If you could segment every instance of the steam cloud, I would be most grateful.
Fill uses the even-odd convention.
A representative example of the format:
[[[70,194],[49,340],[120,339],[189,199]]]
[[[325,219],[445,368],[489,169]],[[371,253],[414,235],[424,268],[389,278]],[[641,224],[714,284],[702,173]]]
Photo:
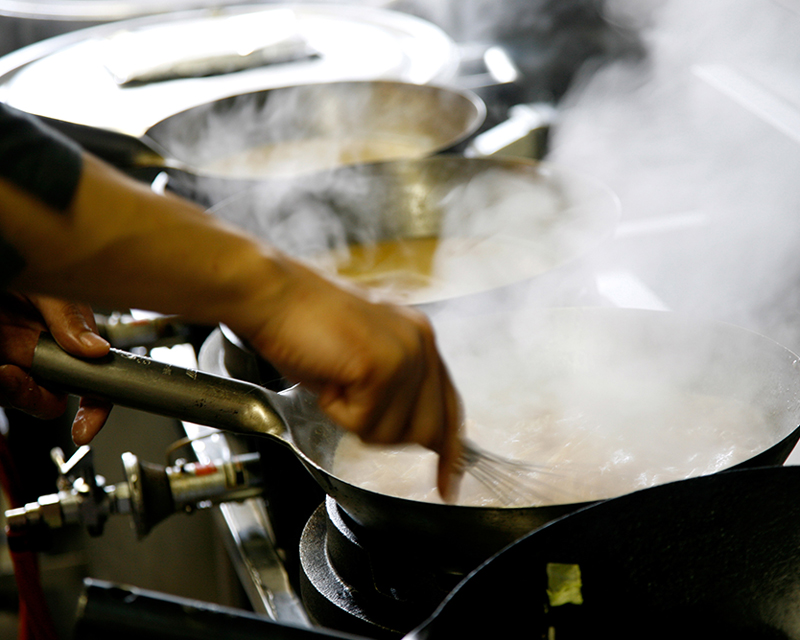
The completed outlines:
[[[621,197],[626,223],[672,221],[671,231],[618,239],[597,259],[597,269],[610,265],[632,269],[675,311],[688,311],[758,329],[791,348],[800,340],[800,322],[791,321],[800,304],[791,293],[800,267],[794,249],[800,191],[796,185],[800,159],[797,149],[800,129],[793,129],[793,103],[800,103],[784,53],[797,47],[781,39],[781,13],[790,10],[778,3],[732,7],[720,0],[694,4],[688,0],[639,3],[617,1],[604,4],[608,19],[624,30],[637,30],[647,55],[600,67],[591,61],[561,104],[561,119],[553,135],[551,160],[605,180]],[[374,210],[347,206],[351,199],[378,205],[375,194],[358,189],[350,195],[337,195],[333,206],[325,184],[315,184],[310,197],[301,202],[289,196],[286,215],[304,218],[296,238],[278,237],[281,232],[292,233],[295,227],[271,218],[264,232],[279,246],[286,246],[290,239],[305,243],[299,253],[311,253],[352,241],[342,230],[369,228],[363,224],[339,225],[334,212],[346,210],[369,219]],[[522,380],[512,400],[537,398],[537,351],[523,361],[517,379]],[[487,331],[472,342],[454,330],[442,332],[443,347],[462,358],[461,346],[479,341],[486,346],[500,331]],[[653,468],[674,464],[674,452],[684,453],[685,433],[678,433],[679,447],[662,449],[659,461],[647,451],[647,463]],[[641,446],[644,419],[620,423],[620,436],[627,442]],[[602,388],[624,392],[633,376],[611,379],[611,368],[605,368]],[[655,377],[653,389],[674,388],[667,362],[660,361],[651,368],[663,369],[664,379]],[[489,393],[482,380],[474,385],[491,411],[498,406],[498,395]],[[736,372],[726,389],[752,365],[738,361],[724,369]],[[702,346],[688,343],[673,350],[683,356],[695,356]],[[480,184],[471,182],[469,202],[478,203],[489,201],[473,191]],[[564,391],[583,391],[580,380],[565,380]],[[710,444],[698,443],[692,450],[723,455]],[[719,466],[697,468],[699,473],[723,467],[731,460],[722,456]],[[597,410],[614,409],[622,393]],[[359,171],[355,168],[350,186],[358,185]],[[781,403],[796,408],[796,395]],[[701,360],[715,362],[716,350]],[[679,406],[669,395],[665,405]],[[469,389],[469,380],[459,379],[460,385]],[[519,353],[513,345],[506,346],[511,354]],[[565,285],[556,278],[555,290]],[[476,9],[490,4],[470,3]],[[502,362],[501,373],[511,369]]]
[[[798,41],[791,27],[799,17],[789,3],[672,0],[646,3],[615,1],[607,3],[608,19],[637,27],[648,55],[642,61],[612,64],[579,80],[563,103],[562,119],[552,139],[552,160],[584,170],[606,181],[621,197],[624,221],[684,220],[688,218],[705,224],[629,242],[619,240],[614,248],[618,260],[633,267],[672,309],[696,313],[754,328],[797,351],[800,346],[800,297],[797,286],[800,269],[796,248],[800,218],[800,92],[797,85]]]
[[[603,4],[607,19],[621,29],[638,31],[645,54],[602,67],[590,61],[561,104],[561,119],[553,134],[550,160],[601,178],[615,190],[622,201],[624,221],[663,231],[626,239],[623,234],[597,261],[598,270],[608,266],[630,268],[671,308],[756,329],[798,352],[800,344],[800,295],[796,294],[800,266],[795,248],[800,213],[800,152],[800,95],[796,84],[797,40],[788,24],[798,19],[788,3],[728,3],[721,0],[699,3],[688,0],[669,0],[644,3],[613,0]],[[489,23],[498,16],[484,2],[467,3],[485,21],[476,21],[472,38],[491,31]],[[685,344],[679,351],[684,356],[698,355],[697,367],[720,357],[717,353],[699,356],[702,345]],[[441,21],[458,13],[451,3],[438,3]],[[745,376],[753,365],[743,361],[731,367],[735,378]],[[625,424],[627,441],[635,443],[640,424]],[[535,379],[536,363],[534,355],[525,363],[527,376]],[[665,366],[663,386],[668,390],[671,372]],[[605,379],[609,389],[618,389],[618,380]],[[456,340],[455,333],[444,332],[442,340]],[[669,452],[651,463],[671,461]],[[481,345],[492,338],[490,332],[481,335]],[[465,341],[457,335],[456,354]],[[533,384],[528,394],[535,399],[537,390]],[[478,384],[476,393],[485,393],[485,385]]]

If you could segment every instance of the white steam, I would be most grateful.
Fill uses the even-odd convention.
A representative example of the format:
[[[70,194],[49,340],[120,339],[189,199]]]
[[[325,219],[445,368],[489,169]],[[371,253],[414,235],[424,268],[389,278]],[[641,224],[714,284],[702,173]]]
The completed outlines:
[[[790,3],[671,0],[652,3],[608,2],[609,17],[639,26],[648,53],[643,62],[613,64],[583,78],[564,101],[561,121],[553,136],[551,160],[584,170],[606,181],[621,197],[624,221],[635,221],[691,217],[705,221],[705,227],[617,242],[615,260],[637,271],[673,310],[695,312],[759,329],[796,349],[800,344],[800,267],[796,247],[800,232],[800,60],[800,16]]]
[[[492,453],[535,464],[539,471],[505,470],[504,477],[517,489],[507,502],[470,480],[463,485],[459,503],[498,506],[521,506],[584,501],[611,497],[657,484],[711,473],[737,465],[768,449],[796,428],[800,407],[794,354],[765,339],[737,328],[688,321],[669,313],[614,309],[555,309],[436,321],[441,347],[463,399],[467,418],[467,436]],[[436,499],[432,483],[435,455],[410,448],[373,449],[350,441],[338,456],[334,473],[352,482],[385,493],[421,500]]]
[[[615,1],[604,3],[610,21],[639,30],[647,55],[600,68],[589,65],[561,106],[561,118],[553,134],[550,161],[593,174],[610,185],[621,198],[624,222],[652,232],[622,234],[597,262],[597,269],[627,269],[645,282],[670,308],[758,329],[797,351],[800,339],[800,261],[795,256],[800,230],[800,87],[796,80],[800,66],[800,18],[790,3],[671,0],[644,3]],[[797,426],[794,357],[759,368],[754,362],[770,343],[750,345],[733,334],[712,345],[713,332],[697,341],[656,330],[635,349],[586,376],[550,376],[559,361],[541,360],[547,349],[523,350],[525,331],[536,334],[536,327],[523,325],[519,336],[487,331],[471,337],[448,326],[439,336],[472,419],[497,419],[500,427],[535,416],[541,403],[590,410],[593,416],[605,416],[602,438],[618,438],[619,448],[593,438],[581,460],[613,464],[617,481],[640,463],[643,476],[625,486],[629,489],[720,469],[749,458]],[[555,449],[566,454],[582,444],[573,426],[561,433],[548,424],[547,434],[535,433],[533,450],[545,453],[548,435],[557,441]],[[508,354],[493,365],[482,355],[468,367],[469,348],[490,349],[494,343]],[[772,408],[761,404],[772,388],[788,391]],[[706,372],[719,384],[710,392],[691,372]],[[489,448],[508,454],[498,428]],[[710,420],[695,425],[707,400],[711,400]],[[791,407],[777,434],[777,407]],[[474,2],[467,7],[490,12],[488,3]],[[439,3],[443,10],[465,13],[467,9]],[[587,345],[603,336],[586,334]]]

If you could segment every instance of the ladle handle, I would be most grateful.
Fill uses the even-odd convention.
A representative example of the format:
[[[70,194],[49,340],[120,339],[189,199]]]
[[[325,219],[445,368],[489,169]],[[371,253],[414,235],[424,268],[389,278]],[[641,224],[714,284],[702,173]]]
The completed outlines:
[[[152,359],[112,348],[106,357],[91,359],[82,359],[65,352],[48,333],[42,333],[34,353],[32,375],[37,382],[48,384],[68,393],[109,401],[127,407],[247,435],[258,434],[282,437],[286,430],[281,404],[287,400],[275,393],[250,383],[159,362]]]

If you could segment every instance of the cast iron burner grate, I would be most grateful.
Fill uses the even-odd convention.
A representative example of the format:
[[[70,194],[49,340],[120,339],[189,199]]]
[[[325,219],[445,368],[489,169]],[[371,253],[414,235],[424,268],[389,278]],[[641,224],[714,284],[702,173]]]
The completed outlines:
[[[374,638],[393,638],[402,636],[424,621],[464,576],[446,569],[433,557],[409,541],[366,530],[351,519],[332,498],[327,497],[325,502],[317,508],[307,523],[300,540],[300,583],[302,600],[311,618],[322,626]]]

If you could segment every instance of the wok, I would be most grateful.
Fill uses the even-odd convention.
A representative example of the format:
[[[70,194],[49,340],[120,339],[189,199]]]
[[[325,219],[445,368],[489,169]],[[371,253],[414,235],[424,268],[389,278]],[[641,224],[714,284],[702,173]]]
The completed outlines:
[[[496,402],[497,386],[474,387],[474,376],[464,377],[464,370],[519,372],[519,362],[529,367],[528,394],[518,399],[523,405],[554,369],[566,376],[563,387],[570,389],[570,373],[603,381],[618,373],[619,392],[624,401],[625,380],[638,384],[648,376],[657,384],[751,403],[763,420],[758,424],[728,425],[732,438],[754,439],[750,446],[717,460],[718,451],[693,451],[692,437],[679,422],[671,426],[673,446],[677,441],[679,451],[713,458],[721,469],[783,463],[800,437],[800,381],[796,355],[770,340],[734,326],[688,319],[672,313],[616,309],[574,309],[539,310],[513,315],[512,326],[499,317],[470,318],[464,322],[437,326],[443,354],[464,396],[468,416],[477,405]],[[269,435],[292,447],[315,480],[356,522],[370,530],[428,550],[444,566],[456,572],[470,570],[508,544],[548,522],[585,506],[585,502],[514,508],[471,507],[420,502],[371,491],[346,482],[331,472],[333,455],[343,431],[314,412],[314,403],[296,387],[281,393],[291,407],[274,412],[276,394],[244,382],[158,364],[116,351],[106,359],[83,361],[65,354],[44,337],[34,356],[33,375],[41,381],[53,383],[70,392],[107,398],[117,403],[220,428]],[[656,420],[640,424],[621,445],[646,452],[660,439]],[[686,477],[698,473],[696,459],[677,472]],[[657,375],[668,366],[672,374],[665,382]],[[687,464],[668,459],[664,467]]]
[[[507,548],[465,579],[423,626],[405,638],[411,640],[464,637],[510,637],[523,627],[529,637],[556,637],[568,640],[595,637],[631,638],[756,639],[800,638],[800,605],[796,597],[800,586],[800,509],[800,467],[773,467],[737,470],[654,487],[593,505],[541,528]],[[564,575],[578,567],[580,579],[562,580]],[[572,595],[555,587],[575,585]]]
[[[149,128],[142,138],[52,119],[43,119],[100,157],[140,177],[151,178],[164,170],[170,177],[170,186],[183,195],[212,203],[269,176],[297,174],[362,162],[420,157],[450,149],[475,132],[485,119],[485,105],[473,92],[393,81],[350,81],[291,86],[241,94],[209,102],[172,115]]]
[[[596,179],[560,166],[517,159],[481,158],[441,155],[433,157],[346,167],[284,181],[270,181],[230,197],[211,208],[209,212],[244,229],[294,257],[304,259],[332,275],[352,280],[397,303],[429,306],[482,292],[500,290],[557,268],[584,256],[613,234],[619,219],[619,204],[613,192]]]

